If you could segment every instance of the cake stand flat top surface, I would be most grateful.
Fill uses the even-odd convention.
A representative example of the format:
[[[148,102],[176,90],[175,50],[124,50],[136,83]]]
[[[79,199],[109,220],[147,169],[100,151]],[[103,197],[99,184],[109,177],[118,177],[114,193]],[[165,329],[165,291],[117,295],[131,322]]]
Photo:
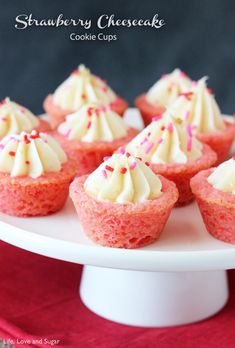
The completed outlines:
[[[228,244],[217,240],[208,234],[205,228],[196,203],[193,203],[188,206],[174,209],[159,240],[151,245],[139,249],[131,250],[120,249],[103,247],[93,243],[84,233],[80,224],[72,202],[68,199],[67,203],[63,209],[57,213],[46,217],[24,218],[17,218],[0,214],[0,239],[11,244],[30,251],[43,255],[59,259],[76,263],[122,269],[150,271],[195,271],[228,269],[235,268],[235,245]],[[140,119],[137,116],[135,111],[130,111],[127,118],[129,123],[133,124],[133,117],[135,117],[135,124],[138,128],[142,127]]]

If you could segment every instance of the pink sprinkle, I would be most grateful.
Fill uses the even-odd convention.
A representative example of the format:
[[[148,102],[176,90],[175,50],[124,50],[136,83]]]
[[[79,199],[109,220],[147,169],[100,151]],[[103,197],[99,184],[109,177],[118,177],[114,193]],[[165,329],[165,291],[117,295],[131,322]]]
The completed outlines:
[[[130,166],[131,171],[132,170],[136,167],[137,163],[136,162],[132,162]]]
[[[120,155],[121,154],[125,154],[125,148],[123,147],[122,146],[119,150]]]
[[[162,117],[162,115],[157,115],[152,118],[152,122],[155,122],[161,119]]]
[[[149,137],[151,134],[151,132],[148,132],[147,136]]]
[[[145,153],[148,154],[150,152],[154,145],[154,143],[149,141],[145,149]]]
[[[87,125],[87,128],[88,130],[91,126],[91,121],[89,121]]]
[[[107,179],[108,176],[106,170],[102,170],[102,174],[105,179]]]
[[[68,130],[65,135],[65,137],[69,137],[70,134],[72,129],[68,129]]]
[[[46,139],[43,140],[45,141],[43,142],[48,143],[48,140]]]
[[[191,125],[187,125],[186,127],[187,133],[189,137],[192,137],[193,133],[192,135],[192,129]]]
[[[161,139],[160,137],[157,141],[157,144],[161,144],[163,141],[162,137]]]
[[[187,151],[191,151],[192,149],[192,137],[188,137],[187,142]]]
[[[92,116],[92,114],[94,110],[94,108],[93,107],[89,107],[87,110],[88,116]]]
[[[100,108],[100,111],[105,112],[106,112],[107,109],[106,106],[102,105]]]
[[[147,138],[144,138],[142,142],[139,144],[141,145],[145,144],[147,142]]]
[[[8,121],[7,120],[7,117],[3,117],[0,119],[4,122]]]
[[[190,116],[190,112],[188,111],[186,111],[185,115],[185,119],[188,120]]]
[[[102,159],[105,161],[106,161],[112,156],[106,156]]]
[[[0,150],[4,149],[4,145],[2,144],[0,144]]]
[[[170,133],[174,132],[173,131],[173,124],[171,122],[169,123],[167,128]]]

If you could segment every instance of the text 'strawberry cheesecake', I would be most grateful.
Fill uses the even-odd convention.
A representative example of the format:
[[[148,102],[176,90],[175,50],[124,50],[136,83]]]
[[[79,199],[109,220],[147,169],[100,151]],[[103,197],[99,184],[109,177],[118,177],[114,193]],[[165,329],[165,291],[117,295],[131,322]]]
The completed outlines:
[[[18,134],[24,131],[28,132],[36,129],[41,132],[47,132],[51,130],[49,124],[44,120],[38,118],[26,108],[12,101],[7,97],[0,102],[0,139],[6,136],[14,134]]]
[[[178,69],[175,69],[172,73],[163,75],[161,79],[156,82],[149,90],[147,93],[140,96],[135,100],[135,104],[140,111],[144,122],[146,127],[149,124],[154,116],[161,114],[176,100],[179,94],[188,91],[191,87],[191,80],[185,73]]]
[[[105,156],[110,156],[118,148],[131,140],[138,132],[137,130],[128,127],[122,118],[109,107],[98,103],[91,103],[83,106],[77,112],[66,117],[66,120],[58,128],[54,135],[68,154],[77,161],[77,165],[78,175],[88,174],[95,170],[102,161]]]
[[[0,143],[0,211],[9,215],[26,217],[47,215],[55,212],[62,208],[68,195],[69,185],[73,179],[76,173],[76,167],[74,161],[67,158],[66,154],[57,142],[52,137],[47,134],[34,130],[30,133],[22,132],[21,134],[8,136],[2,139]]]
[[[102,163],[95,171],[88,176],[82,176],[75,179],[70,187],[70,196],[72,199],[84,230],[92,240],[104,246],[120,248],[137,248],[151,243],[158,239],[165,225],[171,211],[178,197],[178,192],[174,183],[160,176],[156,176],[144,162],[126,153],[123,154],[119,153],[113,155]]]
[[[229,243],[235,243],[235,156],[232,158],[221,164],[216,168],[212,168],[201,172],[191,179],[191,188],[196,197],[204,222],[209,233],[216,238]]]
[[[116,112],[120,115],[123,115],[128,106],[126,101],[116,95],[106,83],[106,82],[97,76],[93,75],[84,65],[80,65],[55,91],[52,95],[47,96],[44,102],[44,108],[48,115],[51,124],[53,128],[56,128],[59,124],[63,122],[66,116],[76,111],[85,104],[93,102],[100,102],[109,105]]]
[[[126,150],[133,155],[141,158],[150,163],[151,168],[156,174],[160,174],[175,182],[179,192],[179,196],[178,205],[187,204],[194,198],[190,188],[190,181],[191,177],[201,170],[211,167],[216,161],[217,157],[215,153],[207,146],[199,142],[193,134],[192,126],[184,124],[182,120],[174,118],[166,111],[164,114],[153,119],[152,123],[148,126],[140,133],[126,146]]]
[[[221,112],[217,104],[211,89],[207,88],[205,77],[196,82],[194,82],[190,91],[181,95],[171,107],[171,112],[179,118],[184,119],[189,124],[193,125],[195,131],[200,141],[207,144],[217,153],[218,158],[217,165],[227,158],[233,142],[235,138],[235,124],[222,118]]]

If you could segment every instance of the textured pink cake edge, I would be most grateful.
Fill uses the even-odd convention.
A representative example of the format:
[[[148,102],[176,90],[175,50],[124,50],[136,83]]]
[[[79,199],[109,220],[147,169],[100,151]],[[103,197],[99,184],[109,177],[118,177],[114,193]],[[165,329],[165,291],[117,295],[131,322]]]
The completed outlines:
[[[62,208],[67,198],[69,190],[69,186],[76,174],[76,163],[71,159],[62,165],[62,170],[58,173],[48,173],[38,178],[34,179],[30,177],[23,176],[19,177],[12,177],[8,174],[0,173],[0,210],[1,212],[9,215],[22,217],[43,216],[54,213]]]
[[[169,164],[156,164],[150,163],[150,166],[154,173],[162,175],[175,183],[179,192],[179,198],[177,204],[178,206],[185,205],[191,202],[194,198],[193,194],[190,187],[190,180],[194,175],[200,171],[208,168],[214,165],[217,158],[216,154],[208,145],[204,144],[203,146],[202,155],[198,160],[192,161],[185,164],[175,164],[177,163]]]
[[[231,243],[235,244],[235,195],[230,194],[216,189],[208,183],[207,179],[213,170],[213,168],[206,170],[202,171],[193,177],[190,184],[197,201],[203,220],[207,229],[210,234],[216,238],[225,242]]]
[[[138,109],[140,112],[145,125],[145,127],[152,122],[152,118],[157,115],[161,114],[167,109],[162,105],[160,104],[156,106],[157,105],[153,105],[147,101],[146,96],[146,94],[142,94],[135,99],[135,105]]]
[[[217,154],[218,159],[217,160],[216,165],[220,164],[221,163],[226,160],[229,155],[231,147],[235,138],[235,124],[225,121],[226,129],[222,131],[218,131],[214,133],[208,134],[198,134],[198,139],[202,142],[210,146]]]
[[[75,179],[70,186],[70,196],[73,202],[82,225],[87,235],[95,242],[105,246],[120,248],[137,248],[152,243],[158,239],[165,225],[171,211],[178,197],[178,192],[175,184],[164,178],[159,176],[163,186],[162,191],[162,195],[156,199],[136,204],[125,204],[101,202],[89,196],[84,189],[84,183],[87,177],[86,175]]]

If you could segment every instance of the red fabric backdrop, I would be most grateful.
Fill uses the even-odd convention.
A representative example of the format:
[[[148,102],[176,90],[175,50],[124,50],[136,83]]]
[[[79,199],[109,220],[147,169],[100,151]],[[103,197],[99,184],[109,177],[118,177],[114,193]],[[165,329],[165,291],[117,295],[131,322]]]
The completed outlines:
[[[59,344],[53,346],[56,347],[91,348],[184,348],[235,348],[235,271],[229,271],[230,285],[230,298],[226,307],[217,315],[206,321],[191,325],[173,328],[155,329],[136,328],[118,324],[102,319],[91,312],[82,304],[78,294],[78,286],[82,267],[78,265],[64,262],[44,257],[24,251],[4,243],[0,241],[0,338],[4,338],[8,342],[20,342],[15,347],[51,347],[53,343],[49,344],[49,340],[60,340]],[[19,340],[30,339],[30,345]],[[40,340],[44,343],[32,343],[36,339]]]

